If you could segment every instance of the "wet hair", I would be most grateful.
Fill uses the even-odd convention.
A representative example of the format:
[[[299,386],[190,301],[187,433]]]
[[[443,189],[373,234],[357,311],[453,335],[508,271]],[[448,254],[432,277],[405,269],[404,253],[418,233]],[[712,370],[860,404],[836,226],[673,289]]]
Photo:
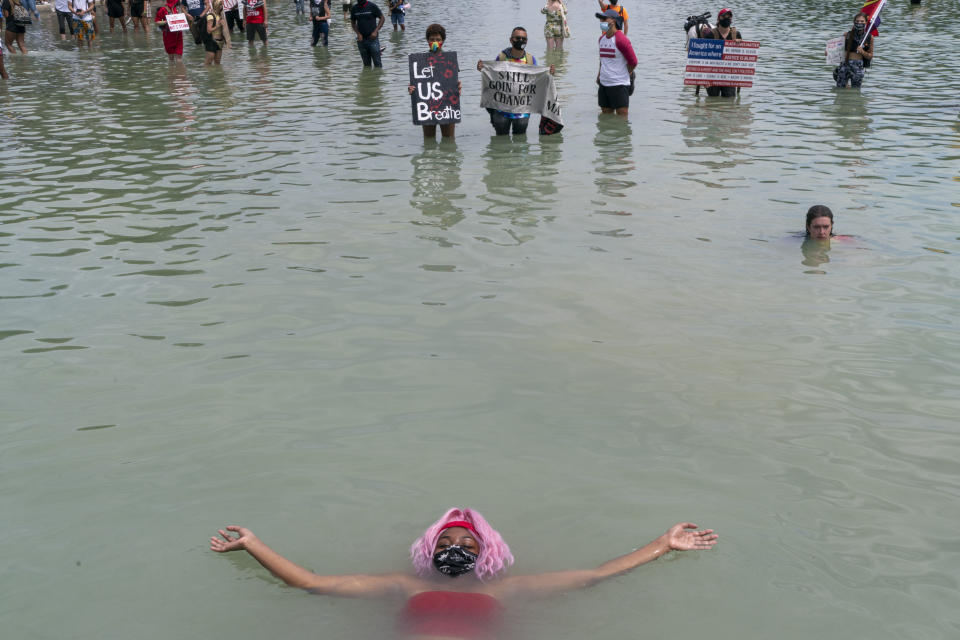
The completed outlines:
[[[809,235],[809,229],[812,222],[816,219],[822,217],[826,217],[830,219],[832,225],[834,218],[832,211],[826,205],[814,205],[808,209],[806,216],[806,222],[805,227],[807,231],[807,235]]]
[[[522,31],[527,34],[527,30],[524,27],[520,26],[516,26],[511,32],[511,38],[515,32],[518,31]]]
[[[481,581],[492,578],[506,569],[514,560],[509,548],[497,531],[493,529],[480,513],[471,509],[451,508],[427,529],[411,546],[411,556],[416,573],[421,576],[427,576],[433,569],[433,556],[436,545],[445,524],[453,521],[462,520],[471,523],[476,531],[476,536],[480,549],[474,572]]]
[[[435,23],[429,25],[426,29],[426,39],[429,40],[432,35],[439,35],[442,41],[445,41],[446,37],[446,33],[445,29],[442,25]]]

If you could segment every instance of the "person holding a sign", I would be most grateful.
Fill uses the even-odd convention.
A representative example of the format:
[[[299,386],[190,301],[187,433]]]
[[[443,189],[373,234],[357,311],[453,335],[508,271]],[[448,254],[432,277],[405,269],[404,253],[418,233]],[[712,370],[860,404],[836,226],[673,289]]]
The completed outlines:
[[[155,17],[155,21],[162,33],[163,42],[165,51],[168,55],[171,62],[175,62],[181,58],[183,53],[183,36],[182,31],[172,31],[167,24],[167,16],[179,13],[177,12],[178,0],[166,0],[166,4],[158,9]]]
[[[69,6],[74,19],[74,29],[78,42],[78,46],[82,47],[84,41],[86,41],[88,49],[92,48],[92,41],[95,37],[93,0],[70,0]]]
[[[867,33],[868,15],[860,11],[855,17],[853,30],[846,33],[844,37],[844,56],[843,61],[835,73],[837,88],[846,88],[848,84],[853,88],[860,88],[865,74],[865,67],[868,67],[874,56],[874,41],[872,35]]]
[[[244,27],[243,20],[240,14],[241,7],[240,0],[224,0],[224,15],[228,31],[232,34],[235,24],[242,36],[244,32]]]
[[[357,4],[351,7],[350,14],[351,25],[356,35],[358,48],[365,67],[373,66],[378,68],[382,67],[379,39],[379,32],[385,21],[385,16],[377,5],[369,0],[358,0]]]
[[[716,26],[702,37],[706,39],[735,40],[742,40],[742,35],[736,27],[732,26],[733,16],[732,10],[728,8],[722,8],[718,13]],[[707,95],[715,97],[719,96],[726,97],[735,97],[737,94],[737,88],[732,86],[711,86],[707,88]]]
[[[529,123],[530,113],[515,113],[497,110],[487,107],[491,122],[497,135],[507,135],[512,132],[515,136],[525,134]],[[536,66],[537,62],[535,57],[525,50],[528,40],[527,31],[522,27],[518,26],[512,31],[510,39],[511,46],[500,52],[496,57],[497,61]],[[482,72],[483,66],[483,61],[478,59],[477,70]],[[555,65],[550,65],[550,75],[555,74]]]
[[[629,99],[634,82],[634,70],[638,62],[630,41],[622,31],[623,20],[615,10],[608,10],[602,13],[597,13],[596,17],[602,21],[601,27],[604,32],[598,40],[600,62],[596,81],[598,86],[598,103],[603,114],[628,115]]]
[[[439,77],[434,82],[430,82],[436,74],[438,65],[432,65],[428,72],[426,69],[419,70],[419,78],[427,80],[427,96],[420,96],[422,100],[439,100],[443,98],[442,83]],[[436,23],[428,26],[426,30],[426,38],[431,55],[441,53],[446,35],[445,28],[441,25]],[[442,138],[453,140],[455,136],[455,122],[439,123]],[[421,124],[425,139],[435,140],[437,124]],[[460,113],[459,108],[454,109],[451,108],[446,119],[460,121]],[[459,105],[459,96],[462,90],[461,82],[457,79],[456,87],[457,105]],[[450,63],[452,67],[449,72],[452,77],[456,77],[455,56]],[[418,88],[411,84],[408,88],[409,95],[413,95]],[[410,71],[412,76],[417,75],[417,70]]]

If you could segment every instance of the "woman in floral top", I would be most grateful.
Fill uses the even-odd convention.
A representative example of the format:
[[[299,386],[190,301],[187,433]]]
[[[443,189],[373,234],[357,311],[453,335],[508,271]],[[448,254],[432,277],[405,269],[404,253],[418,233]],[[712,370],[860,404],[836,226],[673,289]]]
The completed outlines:
[[[563,0],[547,0],[546,5],[541,9],[541,13],[545,14],[546,18],[544,33],[547,44],[547,51],[556,50],[563,50],[563,40],[570,35],[566,17],[566,6]]]

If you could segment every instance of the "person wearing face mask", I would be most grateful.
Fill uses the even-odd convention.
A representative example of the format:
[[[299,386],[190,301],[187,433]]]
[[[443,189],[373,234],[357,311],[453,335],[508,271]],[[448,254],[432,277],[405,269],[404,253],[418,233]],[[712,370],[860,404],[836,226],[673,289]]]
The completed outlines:
[[[866,29],[869,16],[861,11],[854,17],[854,29],[845,33],[844,60],[834,73],[837,88],[846,88],[848,84],[853,88],[860,88],[864,77],[866,67],[868,67],[874,56],[875,49],[873,36],[867,33]]]
[[[430,53],[436,53],[441,51],[445,42],[446,34],[445,28],[439,24],[435,23],[429,25],[426,30],[426,39]],[[455,123],[439,124],[442,138],[452,140],[455,138]],[[434,140],[436,136],[437,124],[422,125],[424,137],[426,139]],[[408,85],[408,93],[412,95],[416,88],[412,85]],[[463,90],[460,81],[458,81],[458,94]]]
[[[634,81],[634,70],[638,62],[630,41],[622,31],[623,21],[615,11],[609,10],[602,13],[597,13],[596,17],[600,19],[603,32],[598,41],[600,62],[596,81],[598,86],[598,103],[603,114],[615,113],[622,116],[628,116],[629,99]]]
[[[272,550],[248,529],[230,525],[209,540],[211,550],[221,553],[244,550],[285,584],[318,594],[351,597],[407,597],[399,618],[399,630],[406,638],[499,638],[503,609],[502,602],[521,596],[556,594],[586,587],[627,572],[673,551],[688,550],[710,550],[718,541],[712,529],[700,530],[691,522],[678,523],[651,542],[636,550],[608,561],[593,569],[559,571],[540,574],[512,576],[505,575],[514,558],[502,536],[474,509],[451,508],[427,529],[410,547],[414,573],[359,574],[333,576],[319,575],[296,564]]]
[[[385,21],[385,16],[377,5],[369,0],[359,0],[350,10],[350,20],[357,39],[357,45],[365,67],[373,66],[378,68],[382,68],[381,55],[381,50],[379,42],[379,32]]]
[[[535,57],[525,50],[528,40],[527,32],[524,27],[517,26],[511,33],[510,40],[511,46],[503,50],[497,55],[496,60],[536,66],[537,62]],[[487,108],[491,121],[497,135],[507,135],[511,133],[518,135],[525,134],[529,123],[530,113],[515,113],[499,111],[494,109]],[[477,66],[478,71],[483,69],[483,61],[478,59]],[[550,74],[555,74],[555,66],[550,65]]]
[[[719,9],[717,23],[715,27],[702,35],[703,38],[711,39],[732,40],[742,40],[742,35],[736,27],[732,26],[733,16],[732,10],[728,8]],[[736,97],[738,88],[730,86],[713,86],[706,89],[708,96]]]
[[[600,12],[604,13],[610,10],[616,11],[622,21],[622,26],[620,29],[624,35],[627,35],[629,26],[629,18],[628,13],[624,7],[619,4],[619,0],[612,0],[608,3],[606,3],[602,0],[597,0],[600,7]]]

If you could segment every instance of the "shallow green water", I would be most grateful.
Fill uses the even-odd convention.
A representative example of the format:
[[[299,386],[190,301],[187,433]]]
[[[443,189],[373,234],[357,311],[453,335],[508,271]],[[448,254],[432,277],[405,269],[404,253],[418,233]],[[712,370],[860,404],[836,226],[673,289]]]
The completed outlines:
[[[422,0],[408,13],[409,34],[387,37],[384,72],[364,71],[339,19],[328,52],[312,50],[290,4],[272,3],[270,52],[238,43],[219,69],[203,69],[201,50],[188,44],[184,67],[168,68],[158,37],[104,35],[93,54],[59,43],[49,17],[28,35],[28,59],[6,59],[13,79],[0,85],[0,358],[0,622],[8,638],[379,637],[389,635],[396,606],[317,598],[280,587],[249,559],[210,553],[204,541],[219,526],[244,523],[283,553],[321,572],[403,570],[408,543],[449,505],[474,505],[504,533],[523,572],[590,566],[639,546],[679,519],[718,529],[723,539],[715,552],[669,558],[587,591],[514,608],[515,637],[895,638],[954,638],[960,629],[955,499],[960,494],[958,196],[958,79],[940,70],[944,44],[960,37],[953,2],[890,0],[876,63],[861,92],[832,90],[821,47],[847,27],[856,3],[751,1],[734,7],[741,31],[763,42],[759,83],[735,102],[698,99],[681,86],[683,16],[709,8],[687,3],[630,1],[634,43],[645,59],[629,122],[597,118],[594,94],[596,24],[591,3],[571,3],[574,37],[556,63],[568,124],[561,137],[496,140],[481,108],[474,59],[492,57],[515,24],[527,25],[535,55],[544,53],[539,3],[499,1],[478,7]],[[406,54],[421,49],[420,32],[439,17],[461,59],[465,110],[456,145],[424,145],[408,114]],[[835,210],[837,232],[856,236],[822,254],[803,251],[798,237],[805,209],[818,202]]]

